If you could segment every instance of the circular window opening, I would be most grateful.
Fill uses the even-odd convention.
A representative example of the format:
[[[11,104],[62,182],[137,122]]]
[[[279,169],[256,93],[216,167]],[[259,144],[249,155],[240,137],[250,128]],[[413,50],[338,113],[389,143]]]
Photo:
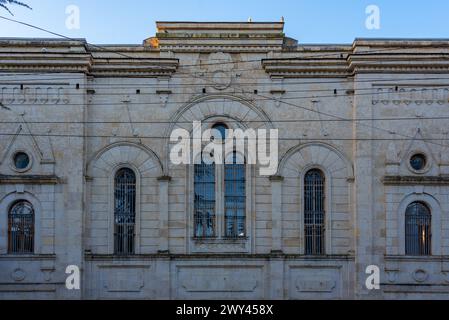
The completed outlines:
[[[410,165],[412,169],[417,171],[421,171],[424,169],[425,169],[427,163],[426,158],[423,154],[416,154],[412,156],[410,160]]]
[[[13,159],[15,168],[19,170],[25,170],[30,164],[30,159],[28,155],[26,153],[22,152],[19,152],[15,154]]]
[[[216,139],[219,141],[221,141],[227,138],[226,130],[228,130],[228,126],[225,124],[221,122],[218,123],[215,123],[212,127],[212,129],[214,129],[218,131],[219,132],[219,136],[215,136],[213,137],[214,141]]]

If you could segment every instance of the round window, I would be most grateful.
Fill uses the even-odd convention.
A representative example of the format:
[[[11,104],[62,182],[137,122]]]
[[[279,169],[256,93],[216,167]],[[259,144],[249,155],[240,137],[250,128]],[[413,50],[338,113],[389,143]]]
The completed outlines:
[[[28,155],[26,153],[22,152],[19,152],[15,154],[13,159],[14,165],[17,170],[25,170],[30,164],[30,159]]]
[[[218,140],[223,140],[225,139],[227,135],[226,136],[226,131],[228,128],[226,124],[220,122],[215,124],[212,127],[212,129],[214,129],[218,131],[220,135],[216,137],[213,138],[216,138]]]
[[[424,169],[425,169],[427,163],[426,158],[423,154],[414,154],[410,159],[410,165],[412,169],[417,171],[421,171]]]

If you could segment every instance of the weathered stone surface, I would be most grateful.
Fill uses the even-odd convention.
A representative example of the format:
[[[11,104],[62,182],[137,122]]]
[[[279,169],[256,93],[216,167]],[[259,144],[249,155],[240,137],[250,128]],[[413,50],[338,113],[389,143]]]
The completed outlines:
[[[428,298],[449,299],[449,204],[447,119],[449,88],[448,66],[449,40],[381,40],[357,39],[352,45],[301,45],[283,35],[283,23],[202,23],[158,22],[158,34],[136,46],[91,46],[84,40],[0,39],[0,287],[0,298],[39,299],[208,299],[360,299],[369,298],[414,299]],[[224,221],[223,200],[216,200],[219,238],[199,241],[193,237],[193,166],[171,164],[169,135],[176,127],[191,130],[193,120],[202,121],[205,129],[214,122],[225,122],[230,128],[279,129],[279,164],[277,173],[269,177],[260,176],[256,165],[246,169],[246,238],[235,240],[223,239]],[[114,213],[113,177],[117,170],[129,166],[137,175],[135,255],[123,257],[113,255]],[[325,255],[312,257],[304,255],[304,174],[315,167],[325,173]],[[412,201],[426,202],[432,212],[432,257],[405,257],[404,211]],[[8,209],[20,199],[29,201],[35,209],[35,239],[33,255],[8,255]],[[66,266],[79,265],[82,275],[81,291],[65,289]],[[365,286],[368,265],[378,265],[381,271],[381,290],[369,291]],[[11,158],[20,150],[30,155],[31,165],[25,170],[15,170]],[[425,153],[427,162],[423,172],[412,171],[408,159],[415,153]]]

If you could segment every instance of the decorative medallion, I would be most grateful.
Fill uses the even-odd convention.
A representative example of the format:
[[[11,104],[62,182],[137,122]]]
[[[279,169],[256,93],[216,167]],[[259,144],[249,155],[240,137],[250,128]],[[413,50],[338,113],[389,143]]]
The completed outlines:
[[[24,280],[26,276],[26,272],[23,270],[19,268],[18,268],[14,270],[11,275],[11,278],[17,282],[23,281]]]
[[[427,280],[429,275],[428,274],[425,270],[419,269],[412,274],[413,279],[418,282],[420,283],[425,281]]]

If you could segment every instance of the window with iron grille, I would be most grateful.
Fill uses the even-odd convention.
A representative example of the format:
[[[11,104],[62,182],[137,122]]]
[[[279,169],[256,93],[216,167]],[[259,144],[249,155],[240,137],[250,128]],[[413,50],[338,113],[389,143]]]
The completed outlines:
[[[405,214],[405,249],[406,255],[413,255],[417,256],[422,255],[431,255],[431,212],[427,205],[421,202],[412,202],[407,208]]]
[[[246,236],[245,223],[246,214],[245,210],[246,206],[245,175],[245,164],[238,163],[236,152],[233,155],[233,164],[224,164],[224,181],[225,191],[224,196],[225,202],[225,237],[230,238],[238,238]]]
[[[325,216],[325,178],[323,172],[317,169],[312,169],[305,174],[304,181],[304,216],[305,238],[305,255],[320,255],[324,254]]]
[[[34,213],[33,206],[27,201],[21,200],[12,205],[8,214],[8,252],[11,254],[28,254],[34,252]]]
[[[194,236],[197,238],[211,238],[216,236],[215,205],[215,165],[202,162],[201,164],[195,164],[194,169]]]
[[[136,195],[136,177],[134,172],[128,168],[123,168],[118,170],[115,176],[114,187],[114,253],[117,254],[124,255],[133,254],[135,250],[134,240],[135,236]]]

